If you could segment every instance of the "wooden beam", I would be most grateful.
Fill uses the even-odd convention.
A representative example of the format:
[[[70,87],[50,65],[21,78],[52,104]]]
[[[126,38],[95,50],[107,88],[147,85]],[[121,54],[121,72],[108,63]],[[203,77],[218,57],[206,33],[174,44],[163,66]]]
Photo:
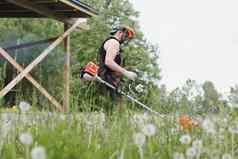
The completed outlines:
[[[18,17],[25,18],[45,18],[45,16],[43,16],[34,12],[19,12],[15,11],[13,12],[0,12],[0,18],[20,18]],[[55,14],[59,15],[63,15],[65,16],[72,17],[70,18],[72,21],[72,18],[77,18],[80,16],[85,16],[80,14],[81,13],[69,12],[58,12]],[[89,28],[86,24],[84,28],[87,29]],[[80,27],[83,28],[83,26]],[[77,29],[80,30],[82,29]]]
[[[52,51],[55,47],[63,41],[65,37],[67,37],[70,33],[76,29],[76,27],[82,23],[82,19],[78,19],[73,26],[72,26],[65,32],[56,40],[47,48],[42,52],[40,56],[39,56],[30,64],[14,79],[4,88],[0,91],[0,98],[7,94],[17,83],[21,80],[38,64]]]
[[[83,9],[85,8],[78,6],[80,5],[76,5],[67,0],[59,0],[60,2],[64,2],[63,3],[73,7],[74,8],[78,9],[78,10],[88,14],[88,15],[92,16],[96,16],[96,14],[91,12],[86,9]]]
[[[65,17],[60,17],[56,16],[54,12],[51,10],[47,8],[40,5],[37,5],[33,3],[35,2],[28,0],[5,0],[7,1],[18,6],[20,6],[24,8],[28,9],[37,13],[45,16],[46,17],[50,17],[56,19],[65,23],[67,23],[67,21]]]
[[[69,100],[70,92],[70,36],[67,36],[64,41],[65,56],[64,57],[64,102],[63,106],[64,112],[68,112],[69,111],[70,99]],[[69,27],[66,23],[64,26],[64,30],[66,31]]]
[[[22,8],[5,8],[5,7],[0,5],[0,13],[3,13],[1,14],[6,13],[31,13],[38,14],[39,16],[46,17],[44,16],[43,16],[40,14],[33,12],[33,11]],[[55,10],[54,8],[54,12],[56,16],[64,16],[59,14],[61,13],[70,13],[79,15],[81,14],[74,11],[71,9],[60,9],[56,8]]]
[[[39,84],[29,73],[27,75],[26,73],[26,77],[42,94],[58,109],[56,110],[63,111],[61,104],[59,104],[55,98],[48,93],[46,89]],[[22,66],[17,63],[5,50],[0,47],[0,54],[8,60],[8,62],[12,64],[17,70],[21,72],[22,71],[24,70]]]
[[[12,13],[14,12],[11,13],[7,12],[5,13],[0,13],[0,18],[20,18],[18,17],[25,18],[46,18],[44,17],[43,16],[36,13],[28,12],[23,12],[25,13],[21,12],[23,13],[18,12],[20,13],[16,12]]]
[[[36,13],[32,12],[11,12],[13,13],[8,12],[2,13],[0,11],[0,21],[2,17],[3,18],[20,18],[18,17],[25,18],[45,18],[45,17]],[[57,11],[57,15],[63,15],[72,17],[70,19],[74,18],[78,18],[79,16],[80,15],[74,12],[66,12],[58,13]],[[85,30],[89,28],[86,24],[85,27],[83,27],[83,25],[78,29],[77,27],[77,29],[79,32],[82,28],[85,28]]]
[[[47,0],[37,0],[35,3],[39,4],[44,3],[48,3],[46,4],[51,3],[57,3],[58,0],[49,0],[51,1]],[[0,1],[0,4],[8,4],[8,2],[4,1]]]
[[[41,5],[39,5],[35,4],[32,0],[6,0],[6,1],[11,3],[22,7],[28,9],[37,13],[46,17],[49,17],[60,21],[64,23],[72,25],[72,24],[76,22],[75,21],[66,17],[63,15],[62,16],[58,15],[53,11],[48,8]],[[88,25],[87,27],[85,23],[84,25],[77,26],[81,28],[79,29],[88,29]]]
[[[67,6],[64,4],[59,5],[59,3],[54,3],[52,4],[49,3],[45,4],[36,4],[38,5],[42,7],[47,8],[55,12],[73,12],[78,13],[75,9],[69,6]],[[0,13],[11,12],[34,12],[26,8],[16,5],[12,4],[13,3],[9,3],[7,4],[0,4]],[[35,4],[37,3],[33,3]],[[86,14],[85,12],[84,14]]]

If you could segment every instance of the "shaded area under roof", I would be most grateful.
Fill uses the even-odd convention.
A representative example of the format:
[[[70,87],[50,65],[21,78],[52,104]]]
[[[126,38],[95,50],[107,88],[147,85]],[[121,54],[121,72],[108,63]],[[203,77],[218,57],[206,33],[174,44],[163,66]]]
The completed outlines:
[[[84,3],[79,0],[0,0],[0,18],[12,18],[10,17],[17,18],[25,17],[34,18],[38,18],[47,17],[46,15],[50,14],[49,15],[48,17],[54,17],[75,18],[86,18],[97,15],[97,11],[88,5]],[[36,8],[46,14],[41,14],[33,9],[35,9]]]

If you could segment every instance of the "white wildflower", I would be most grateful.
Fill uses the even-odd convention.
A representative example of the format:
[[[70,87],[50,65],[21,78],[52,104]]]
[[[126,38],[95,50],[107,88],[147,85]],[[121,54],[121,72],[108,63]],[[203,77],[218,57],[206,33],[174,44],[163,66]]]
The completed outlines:
[[[20,134],[20,137],[19,138],[22,144],[27,145],[31,145],[33,143],[33,139],[31,134],[29,133],[24,133]]]
[[[222,157],[222,159],[232,159],[232,156],[231,155],[227,153],[228,154],[223,154]]]
[[[220,151],[216,149],[205,149],[205,152],[208,154],[209,158],[214,159],[221,159],[220,156]]]
[[[138,146],[140,147],[144,145],[146,139],[144,134],[142,133],[136,133],[135,135],[134,133],[133,140],[134,138],[134,143]]]
[[[53,113],[52,112],[48,112],[48,116],[51,117],[53,117]]]
[[[142,133],[143,131],[144,135],[148,136],[152,136],[156,133],[156,129],[155,125],[151,124],[146,124],[142,129]]]
[[[193,141],[192,144],[193,147],[201,149],[203,145],[203,144],[202,140],[197,139]]]
[[[90,120],[86,120],[85,123],[85,127],[87,131],[91,131],[94,127],[94,123]]]
[[[184,154],[182,153],[175,152],[173,155],[173,159],[184,159]]]
[[[4,121],[1,126],[0,129],[0,134],[1,140],[6,138],[9,132],[12,128],[13,126],[12,121],[8,120],[10,121]]]
[[[34,147],[31,152],[31,155],[32,159],[46,159],[46,155],[45,148],[41,146],[36,146],[38,147]]]
[[[11,114],[9,113],[5,113],[1,114],[1,121],[3,122],[7,122],[11,120]]]
[[[202,128],[208,133],[214,134],[215,132],[216,134],[215,125],[210,119],[205,119],[202,124]]]
[[[138,84],[135,88],[138,93],[140,93],[144,92],[144,86],[142,84]]]
[[[133,118],[132,123],[134,123],[139,125],[143,125],[145,123],[145,119],[143,115],[137,114],[133,115],[133,116],[132,120]]]
[[[193,147],[191,147],[187,149],[186,152],[186,156],[189,157],[195,157],[197,154],[197,152],[195,148]]]
[[[224,123],[228,123],[228,119],[226,118],[224,118],[223,121]]]
[[[105,123],[106,121],[106,115],[102,112],[99,113],[99,118],[100,122]]]
[[[63,122],[66,118],[65,114],[60,114],[59,117]]]
[[[99,129],[104,131],[104,126],[106,121],[106,117],[104,113],[100,112],[98,115],[97,119],[95,120],[97,120],[96,123],[96,127],[99,128]]]
[[[229,132],[234,134],[238,134],[238,125],[235,127],[229,127],[228,130]]]
[[[191,142],[191,138],[190,135],[186,134],[186,135],[181,136],[179,140],[182,144],[189,144]]]
[[[30,104],[24,101],[22,101],[21,103],[20,101],[19,107],[21,111],[21,112],[25,113],[26,112],[30,109]]]
[[[171,128],[170,131],[172,135],[175,135],[178,131],[179,130],[175,128]]]
[[[203,149],[201,148],[203,148],[203,144],[202,140],[196,139],[198,140],[194,140],[192,144],[192,147],[196,150],[196,154],[197,156],[201,155]]]

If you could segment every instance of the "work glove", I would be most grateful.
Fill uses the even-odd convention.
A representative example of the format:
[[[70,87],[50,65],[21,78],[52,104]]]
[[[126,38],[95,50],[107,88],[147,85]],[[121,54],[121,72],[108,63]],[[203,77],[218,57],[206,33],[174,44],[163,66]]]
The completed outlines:
[[[127,78],[131,80],[135,80],[136,77],[137,79],[137,74],[135,72],[129,71],[125,71],[124,74]]]

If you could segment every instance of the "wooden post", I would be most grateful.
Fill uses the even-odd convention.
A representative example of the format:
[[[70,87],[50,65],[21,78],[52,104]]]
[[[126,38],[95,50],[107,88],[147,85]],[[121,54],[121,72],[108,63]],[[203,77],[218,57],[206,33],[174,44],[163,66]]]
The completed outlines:
[[[70,33],[76,29],[76,28],[82,21],[83,20],[79,19],[73,24],[75,25],[72,26],[58,38],[47,48],[42,52],[40,56],[39,56],[30,64],[13,80],[5,87],[0,91],[0,98],[4,96],[6,94],[20,81],[38,64],[61,42],[63,41],[65,37],[67,37]]]
[[[69,100],[70,94],[70,37],[69,35],[65,38],[64,43],[64,48],[65,52],[64,59],[64,97],[63,108],[64,112],[68,112],[69,111],[70,99]],[[64,30],[67,30],[69,26],[67,25],[69,24],[64,24]]]

